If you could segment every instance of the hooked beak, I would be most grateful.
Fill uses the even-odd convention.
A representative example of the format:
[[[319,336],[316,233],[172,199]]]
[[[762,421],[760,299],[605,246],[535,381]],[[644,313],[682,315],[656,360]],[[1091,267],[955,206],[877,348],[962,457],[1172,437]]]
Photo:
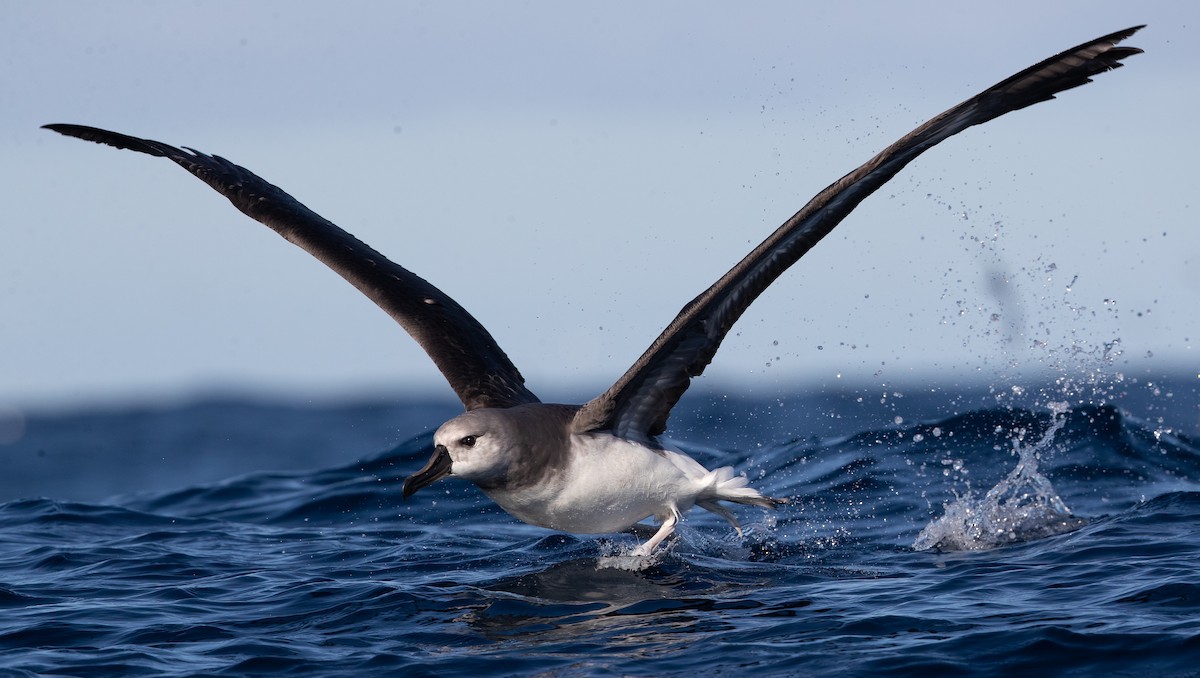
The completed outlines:
[[[406,500],[417,491],[433,483],[439,479],[451,473],[452,460],[447,449],[444,445],[437,445],[433,455],[421,470],[405,479],[402,488],[402,497]]]

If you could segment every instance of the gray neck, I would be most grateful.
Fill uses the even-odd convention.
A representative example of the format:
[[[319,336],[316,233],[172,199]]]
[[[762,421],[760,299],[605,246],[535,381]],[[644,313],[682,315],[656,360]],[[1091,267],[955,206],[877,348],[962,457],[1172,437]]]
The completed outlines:
[[[518,454],[512,461],[503,477],[493,482],[475,483],[484,490],[498,489],[513,490],[539,483],[564,471],[567,465],[570,442],[571,423],[580,406],[571,405],[532,403],[498,411],[512,422],[509,432],[518,436]]]

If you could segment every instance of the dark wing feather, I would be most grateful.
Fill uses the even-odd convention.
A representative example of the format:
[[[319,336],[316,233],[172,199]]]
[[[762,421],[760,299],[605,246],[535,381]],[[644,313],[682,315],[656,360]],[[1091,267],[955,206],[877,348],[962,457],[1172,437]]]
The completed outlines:
[[[629,370],[606,392],[589,402],[577,414],[573,422],[574,431],[608,430],[621,437],[647,442],[665,430],[669,412],[688,387],[692,377],[700,375],[712,359],[724,336],[749,305],[779,276],[824,237],[860,203],[923,152],[960,131],[1030,105],[1053,98],[1056,93],[1090,82],[1092,76],[1121,66],[1120,60],[1142,52],[1138,48],[1116,46],[1142,27],[1138,26],[1095,39],[1056,55],[1005,80],[923,124],[866,163],[826,188],[706,291],[690,302]]]
[[[316,257],[352,284],[401,324],[430,356],[468,410],[484,407],[507,407],[539,401],[525,386],[523,377],[484,327],[454,300],[427,281],[391,261],[350,234],[304,206],[287,193],[244,168],[217,156],[209,156],[190,149],[184,150],[162,143],[80,125],[55,124],[44,127],[68,136],[171,159],[230,200],[234,206]]]

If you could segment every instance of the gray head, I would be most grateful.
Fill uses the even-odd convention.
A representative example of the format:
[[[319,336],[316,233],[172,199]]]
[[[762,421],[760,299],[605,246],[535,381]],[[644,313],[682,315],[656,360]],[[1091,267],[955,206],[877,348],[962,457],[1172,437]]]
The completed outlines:
[[[404,498],[447,475],[454,475],[485,487],[503,482],[520,451],[520,437],[507,410],[483,408],[471,411],[453,418],[442,425],[434,434],[434,454],[425,467],[405,480],[402,492]]]
[[[480,408],[455,417],[441,426],[434,435],[434,454],[422,469],[405,480],[402,492],[404,498],[450,474],[468,480],[485,489],[500,487],[513,488],[535,482],[563,468],[569,441],[571,419],[579,406],[551,405],[537,403],[509,408]]]

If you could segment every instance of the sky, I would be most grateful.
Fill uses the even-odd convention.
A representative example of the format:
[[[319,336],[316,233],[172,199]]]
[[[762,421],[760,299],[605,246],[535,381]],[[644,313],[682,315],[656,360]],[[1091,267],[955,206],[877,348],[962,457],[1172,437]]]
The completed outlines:
[[[724,343],[704,380],[770,394],[839,383],[1013,379],[1098,369],[1200,372],[1200,299],[1196,109],[1200,109],[1200,6],[1190,3],[593,3],[39,2],[0,1],[0,173],[7,213],[0,231],[0,408],[69,407],[182,398],[218,391],[323,399],[389,391],[451,395],[432,363],[390,318],[308,255],[237,212],[224,199],[168,161],[73,140],[38,128],[47,123],[87,124],[219,154],[247,167],[450,294],[487,326],[538,394],[582,402],[612,384],[686,303],[824,187],[923,121],[1026,66],[1085,40],[1135,24],[1150,24],[1129,42],[1147,51],[1087,86],[965,132],[926,154],[870,199],[754,304]]]

